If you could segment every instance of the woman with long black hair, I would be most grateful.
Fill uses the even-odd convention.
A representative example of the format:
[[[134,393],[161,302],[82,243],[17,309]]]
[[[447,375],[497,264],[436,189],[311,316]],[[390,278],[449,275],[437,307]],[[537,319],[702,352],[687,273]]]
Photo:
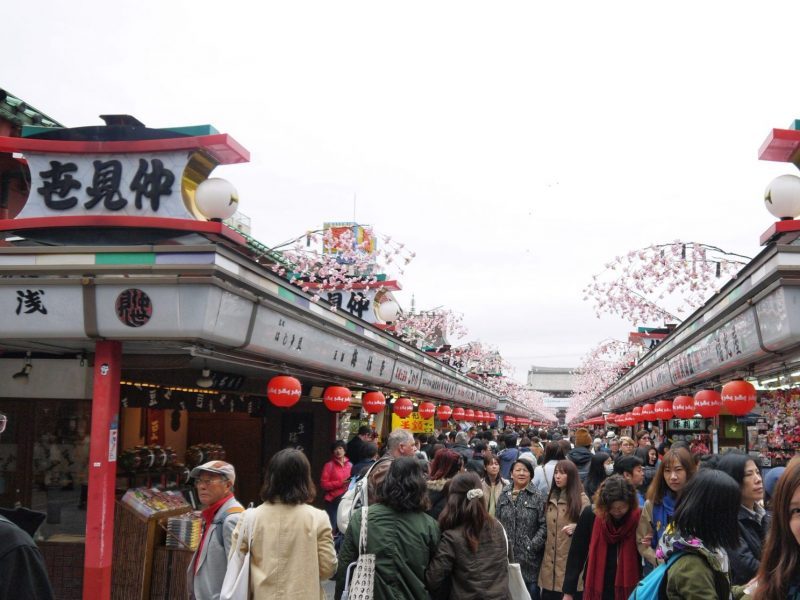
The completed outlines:
[[[446,504],[439,518],[441,536],[436,553],[426,572],[426,580],[429,590],[434,597],[450,600],[508,600],[508,576],[507,559],[508,551],[502,525],[488,513],[483,501],[483,484],[476,473],[460,473],[451,480]]]
[[[599,452],[592,457],[590,464],[589,471],[583,485],[587,497],[592,501],[594,495],[602,482],[609,476],[613,474],[614,468],[614,462],[610,454]]]
[[[570,460],[561,460],[556,463],[553,479],[553,483],[546,501],[546,515],[547,535],[542,563],[539,574],[540,600],[560,600],[563,595],[562,589],[567,559],[572,541],[572,537],[578,520],[583,509],[590,504],[589,498],[584,494],[577,468]]]

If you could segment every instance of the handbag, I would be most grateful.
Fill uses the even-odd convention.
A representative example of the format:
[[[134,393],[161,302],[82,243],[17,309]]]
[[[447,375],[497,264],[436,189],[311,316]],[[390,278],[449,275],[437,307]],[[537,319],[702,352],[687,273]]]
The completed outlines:
[[[350,563],[346,570],[345,584],[340,600],[373,600],[373,592],[375,568],[375,554],[366,554],[367,544],[367,534],[368,508],[366,493],[366,484],[363,488],[362,509],[362,519],[359,538],[359,555],[357,561]]]
[[[253,533],[252,519],[253,509],[247,509],[242,515],[240,531],[236,546],[231,548],[221,591],[219,596],[220,600],[249,600],[250,561],[250,548],[252,543]],[[247,552],[241,552],[242,542],[246,537],[247,541]]]
[[[508,560],[509,594],[510,600],[531,600],[530,593],[522,575],[519,563],[513,563]],[[507,558],[510,551],[509,541],[505,529],[501,524],[506,542],[507,548]]]

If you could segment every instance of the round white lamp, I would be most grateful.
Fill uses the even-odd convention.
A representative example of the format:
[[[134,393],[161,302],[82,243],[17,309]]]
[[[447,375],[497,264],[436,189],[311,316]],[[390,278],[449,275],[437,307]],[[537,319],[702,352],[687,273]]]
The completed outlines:
[[[775,178],[767,187],[765,191],[764,198],[765,206],[772,215],[781,219],[793,219],[800,214],[800,177],[793,175],[782,175]]]
[[[400,313],[400,306],[393,300],[387,300],[376,305],[376,315],[382,322],[392,322],[396,321]]]
[[[208,219],[219,221],[229,218],[235,213],[238,207],[238,194],[234,186],[225,179],[217,178],[210,178],[200,183],[195,192],[195,203],[198,210]]]

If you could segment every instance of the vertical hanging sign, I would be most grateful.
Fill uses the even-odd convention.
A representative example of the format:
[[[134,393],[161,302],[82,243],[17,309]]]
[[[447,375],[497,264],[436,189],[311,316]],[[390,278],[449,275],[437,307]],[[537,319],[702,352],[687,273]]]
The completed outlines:
[[[157,409],[151,409],[147,408],[147,435],[146,444],[164,446],[165,444],[165,428],[164,411]]]

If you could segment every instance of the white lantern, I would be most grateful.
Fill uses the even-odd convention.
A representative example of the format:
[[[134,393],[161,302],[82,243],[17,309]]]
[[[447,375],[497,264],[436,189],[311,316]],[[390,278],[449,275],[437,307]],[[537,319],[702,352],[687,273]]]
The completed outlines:
[[[768,186],[765,191],[764,199],[766,208],[772,215],[781,219],[792,219],[800,215],[800,177],[793,175],[782,175],[775,178]]]
[[[198,210],[207,218],[211,220],[223,220],[233,216],[237,209],[239,200],[237,191],[231,183],[224,179],[218,178],[211,178],[204,181],[197,187],[195,195],[195,203]]]
[[[396,321],[400,313],[399,305],[393,300],[386,300],[376,305],[376,315],[382,322],[392,322]]]

